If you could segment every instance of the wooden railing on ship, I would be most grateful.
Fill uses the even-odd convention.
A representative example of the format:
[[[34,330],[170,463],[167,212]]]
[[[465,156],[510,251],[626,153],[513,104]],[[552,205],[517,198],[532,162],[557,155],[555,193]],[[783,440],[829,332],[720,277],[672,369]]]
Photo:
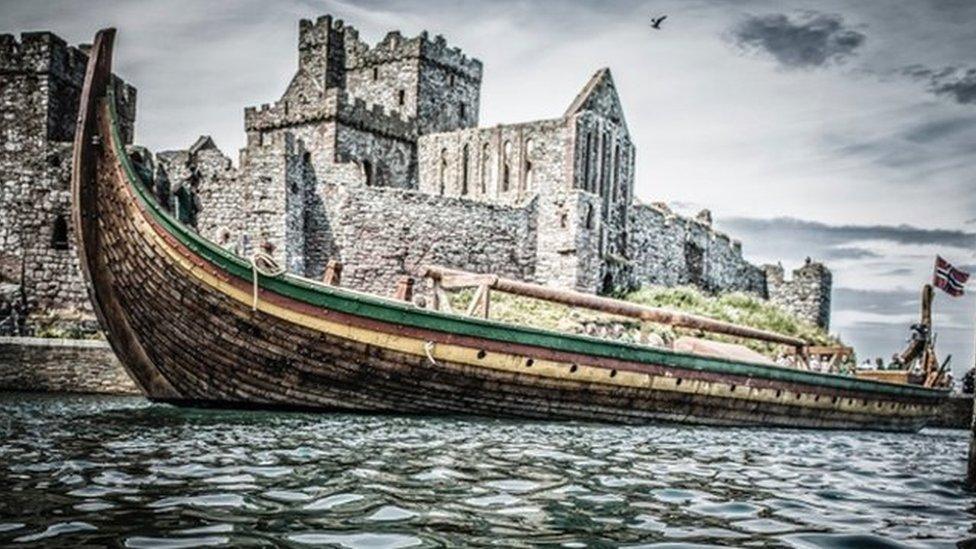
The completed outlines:
[[[477,288],[467,311],[469,315],[477,314],[487,318],[490,305],[490,294],[491,290],[594,310],[610,314],[634,318],[644,321],[736,337],[758,340],[785,345],[793,349],[796,356],[802,360],[806,355],[807,342],[802,339],[777,333],[670,310],[642,305],[569,290],[563,290],[491,275],[478,274],[437,266],[428,266],[420,270],[420,275],[433,281],[433,308],[440,309],[448,299],[445,291],[466,288]]]

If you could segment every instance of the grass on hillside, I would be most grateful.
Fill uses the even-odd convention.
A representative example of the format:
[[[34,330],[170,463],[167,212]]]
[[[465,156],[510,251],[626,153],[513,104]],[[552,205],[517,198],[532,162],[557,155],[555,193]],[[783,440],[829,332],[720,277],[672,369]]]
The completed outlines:
[[[698,331],[642,322],[632,319],[525,297],[506,294],[492,291],[490,317],[495,320],[572,333],[586,334],[629,342],[646,343],[655,334],[669,344],[679,337],[686,335],[742,344],[773,359],[785,350],[783,346],[765,342],[703,333]],[[666,308],[802,338],[816,345],[843,345],[841,341],[820,328],[798,320],[794,316],[772,303],[741,293],[710,296],[692,287],[667,288],[652,286],[624,295],[623,300],[649,306]],[[455,294],[452,299],[454,310],[465,310],[474,292],[469,290]]]

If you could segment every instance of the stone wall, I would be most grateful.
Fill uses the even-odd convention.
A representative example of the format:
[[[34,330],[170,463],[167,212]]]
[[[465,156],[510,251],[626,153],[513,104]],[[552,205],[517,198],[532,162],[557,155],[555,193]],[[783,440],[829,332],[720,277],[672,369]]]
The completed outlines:
[[[630,232],[628,256],[632,262],[632,285],[636,287],[647,283],[666,286],[693,285],[713,293],[740,291],[766,298],[767,292],[764,271],[743,259],[740,242],[731,240],[729,236],[712,228],[710,215],[706,212],[694,219],[677,215],[662,205],[635,205],[630,212]]]
[[[20,337],[0,337],[0,390],[19,391],[43,391],[89,393],[139,394],[139,390],[118,361],[107,342],[99,340],[73,340]]]
[[[0,204],[0,282],[21,286],[24,299],[17,304],[27,321],[17,326],[3,324],[0,330],[7,333],[34,333],[38,331],[91,332],[97,329],[77,260],[70,208],[71,149],[77,110],[87,59],[84,51],[67,45],[62,39],[49,32],[23,33],[19,42],[13,35],[0,35]],[[116,78],[114,84],[124,140],[132,140],[136,91]],[[9,309],[12,304],[0,304],[0,310]]]
[[[340,185],[323,189],[324,204],[327,209],[328,241],[318,244],[328,248],[322,256],[338,259],[343,263],[343,286],[385,295],[392,295],[399,276],[415,273],[424,264],[435,264],[532,280],[535,251],[534,224],[535,202],[519,208],[456,198],[436,196],[409,190],[375,188],[351,189]]]

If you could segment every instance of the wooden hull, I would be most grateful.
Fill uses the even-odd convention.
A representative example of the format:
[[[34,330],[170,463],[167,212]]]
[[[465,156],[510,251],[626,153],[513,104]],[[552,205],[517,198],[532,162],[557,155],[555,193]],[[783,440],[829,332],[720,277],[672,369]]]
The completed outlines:
[[[192,233],[159,208],[133,172],[115,126],[112,93],[107,87],[112,31],[104,31],[95,39],[75,145],[74,206],[81,258],[96,309],[110,342],[127,369],[149,398],[176,403],[236,407],[274,407],[390,413],[462,414],[549,419],[573,419],[636,423],[660,420],[706,424],[848,429],[917,430],[927,422],[946,395],[941,391],[703,357],[423,310],[403,303],[324,286],[294,277],[261,277],[257,310],[253,310],[250,264]]]

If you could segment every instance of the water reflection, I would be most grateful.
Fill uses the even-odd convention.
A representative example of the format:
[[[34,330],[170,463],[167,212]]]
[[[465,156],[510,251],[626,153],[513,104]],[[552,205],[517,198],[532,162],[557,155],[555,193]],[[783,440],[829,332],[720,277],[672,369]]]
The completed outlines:
[[[317,545],[355,548],[466,545],[652,546],[656,544],[824,547],[951,546],[969,536],[974,498],[960,486],[968,434],[933,430],[914,435],[878,433],[732,430],[661,426],[639,427],[458,419],[185,410],[132,398],[43,396],[0,393],[0,424],[7,429],[0,445],[0,544],[114,544],[132,547],[190,547],[240,545]]]

